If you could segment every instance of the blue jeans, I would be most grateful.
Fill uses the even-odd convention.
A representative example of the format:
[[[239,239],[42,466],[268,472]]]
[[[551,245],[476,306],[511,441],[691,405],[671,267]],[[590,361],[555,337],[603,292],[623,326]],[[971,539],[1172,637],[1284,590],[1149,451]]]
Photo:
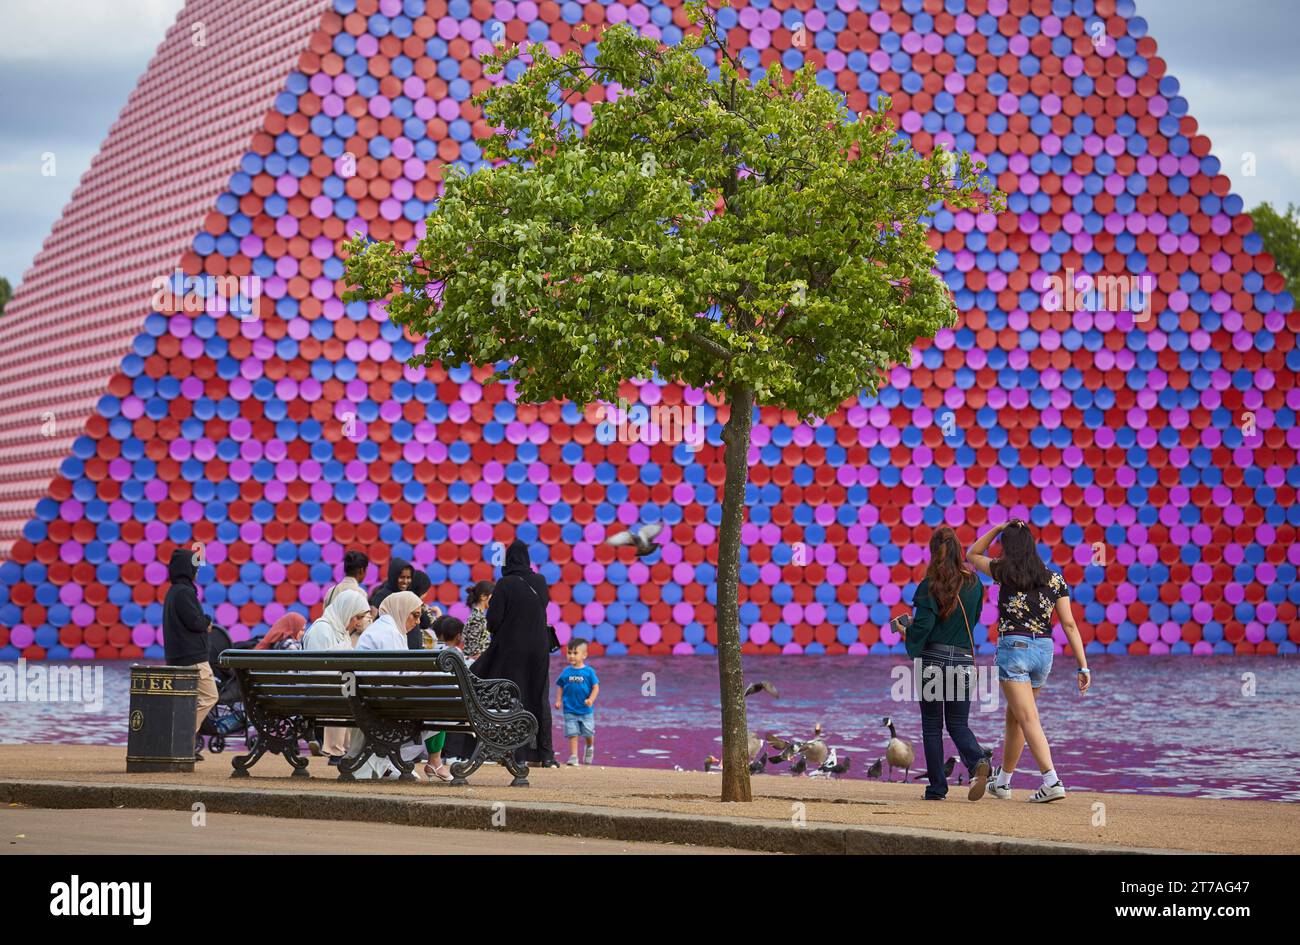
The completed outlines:
[[[946,646],[928,648],[921,654],[923,680],[930,673],[939,672],[943,674],[944,686],[939,698],[926,699],[928,685],[923,683],[921,698],[922,734],[929,784],[925,793],[927,797],[945,797],[948,790],[944,769],[943,733],[945,726],[967,769],[972,772],[986,753],[970,729],[968,722],[971,700],[976,688],[973,657],[969,651]],[[949,681],[959,684],[949,687]]]
[[[996,656],[999,681],[1028,681],[1034,689],[1040,688],[1046,681],[1051,669],[1054,653],[1054,643],[1050,637],[1032,638],[1020,635],[1010,636],[1003,635],[999,638]]]

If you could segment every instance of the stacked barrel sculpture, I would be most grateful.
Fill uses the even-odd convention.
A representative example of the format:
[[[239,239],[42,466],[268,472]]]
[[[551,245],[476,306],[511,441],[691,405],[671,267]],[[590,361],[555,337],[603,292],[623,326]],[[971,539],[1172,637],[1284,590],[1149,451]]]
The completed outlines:
[[[714,638],[716,538],[723,476],[718,410],[705,393],[647,380],[625,384],[618,405],[522,404],[482,366],[407,367],[419,341],[388,322],[382,306],[345,302],[340,243],[355,232],[413,247],[450,165],[484,166],[476,140],[491,132],[471,97],[489,84],[477,59],[497,41],[592,51],[602,27],[620,22],[674,45],[691,26],[681,3],[394,0],[190,0],[0,324],[0,426],[6,470],[0,485],[0,659],[158,657],[167,560],[174,546],[195,548],[205,605],[237,640],[258,635],[288,609],[315,616],[348,547],[370,551],[377,581],[390,554],[417,562],[455,613],[465,584],[494,576],[500,544],[524,538],[552,588],[551,619],[561,635],[592,639],[594,653],[711,653]],[[947,522],[969,543],[987,524],[1024,517],[1067,580],[1084,637],[1092,651],[1129,654],[1295,653],[1300,631],[1296,312],[1291,296],[1130,0],[756,0],[717,11],[731,47],[752,67],[811,65],[856,115],[888,96],[896,126],[922,154],[942,146],[974,153],[1009,200],[1004,214],[938,211],[930,237],[961,318],[895,368],[877,397],[861,396],[815,426],[773,408],[756,411],[744,534],[741,620],[748,653],[897,653],[887,620],[901,611],[924,572],[929,530]],[[661,523],[652,556],[604,544],[617,530]],[[597,86],[570,113],[582,125],[607,92]],[[995,640],[996,597],[988,599],[977,642]],[[172,134],[186,120],[207,133]]]

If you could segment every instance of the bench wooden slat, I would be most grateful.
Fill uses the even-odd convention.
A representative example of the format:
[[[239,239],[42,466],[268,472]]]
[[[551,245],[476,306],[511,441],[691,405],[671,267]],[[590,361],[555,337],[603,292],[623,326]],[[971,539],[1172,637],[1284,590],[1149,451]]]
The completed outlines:
[[[259,672],[253,671],[246,674],[247,681],[254,685],[264,683],[309,685],[323,683],[341,685],[345,673],[315,671],[298,673],[282,672]],[[455,677],[449,674],[416,673],[408,674],[386,674],[374,672],[354,673],[351,678],[359,682],[387,683],[407,685],[436,685],[449,686],[459,689],[459,685]]]
[[[366,685],[356,685],[356,694],[364,699],[388,693],[396,693],[414,695],[431,698],[451,699],[456,702],[463,702],[464,698],[457,686],[410,686]],[[251,687],[249,691],[261,698],[271,695],[342,695],[343,685],[319,684],[299,684],[278,680]]]
[[[401,714],[404,718],[427,713],[442,713],[451,718],[468,717],[462,702],[438,699],[422,699],[406,697],[380,697],[365,700],[365,704],[373,710],[385,715]],[[350,711],[350,702],[336,694],[304,697],[265,697],[259,703],[262,707],[289,711],[293,714],[312,715],[326,707],[341,707],[340,711]]]

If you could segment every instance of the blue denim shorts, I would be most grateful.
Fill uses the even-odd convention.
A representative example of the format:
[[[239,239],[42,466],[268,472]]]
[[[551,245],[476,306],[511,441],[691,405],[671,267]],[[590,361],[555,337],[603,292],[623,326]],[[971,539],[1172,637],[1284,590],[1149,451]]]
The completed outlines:
[[[595,731],[594,712],[580,715],[566,712],[563,717],[564,721],[564,737],[594,737]]]
[[[998,643],[995,662],[998,669],[999,681],[1028,681],[1035,690],[1044,684],[1051,670],[1054,652],[1054,643],[1050,637],[1031,638],[1024,636],[1000,636]]]

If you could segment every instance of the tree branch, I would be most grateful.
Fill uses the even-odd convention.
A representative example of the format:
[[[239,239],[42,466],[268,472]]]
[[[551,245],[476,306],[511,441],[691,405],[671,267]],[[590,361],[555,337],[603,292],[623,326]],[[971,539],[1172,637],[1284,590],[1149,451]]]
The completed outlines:
[[[729,361],[736,357],[734,353],[715,341],[695,332],[687,332],[684,337],[708,353],[725,361]]]

